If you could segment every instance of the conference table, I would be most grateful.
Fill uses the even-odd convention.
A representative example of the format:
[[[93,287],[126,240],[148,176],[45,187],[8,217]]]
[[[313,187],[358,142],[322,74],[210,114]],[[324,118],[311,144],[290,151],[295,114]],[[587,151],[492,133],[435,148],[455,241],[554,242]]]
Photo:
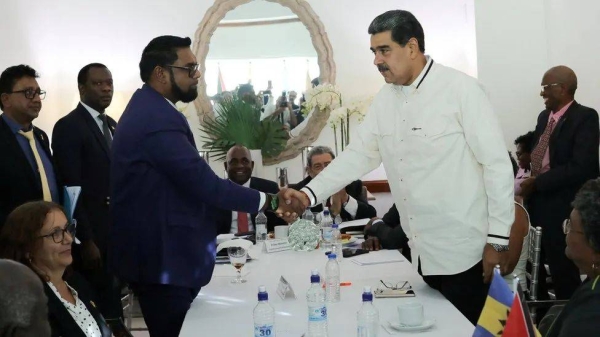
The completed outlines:
[[[269,302],[275,309],[275,328],[277,337],[291,336],[298,337],[303,336],[306,331],[308,319],[306,293],[310,285],[311,269],[317,269],[324,276],[327,258],[322,249],[309,252],[285,251],[270,253],[263,252],[260,246],[255,245],[248,251],[252,259],[242,268],[242,272],[248,283],[236,284],[230,282],[235,276],[234,266],[228,264],[216,265],[212,278],[209,284],[203,288],[192,304],[183,324],[180,336],[253,336],[253,310],[257,303],[257,290],[260,285],[266,286],[269,296]],[[370,260],[387,259],[403,260],[400,262],[366,265],[359,265],[353,262],[351,258],[345,258],[340,262],[341,282],[351,282],[351,286],[341,286],[341,301],[337,303],[327,303],[329,337],[345,337],[356,336],[357,322],[357,313],[362,303],[361,295],[364,286],[370,285],[373,290],[384,287],[379,280],[395,284],[400,281],[408,281],[414,290],[416,296],[408,298],[375,298],[373,303],[378,308],[381,324],[389,327],[389,321],[398,322],[397,306],[407,301],[417,301],[423,304],[426,319],[435,319],[435,325],[426,331],[416,332],[396,332],[392,335],[432,337],[472,336],[474,326],[449,302],[437,291],[427,286],[409,262],[396,250],[383,250],[366,254]],[[282,299],[276,292],[282,275],[289,283],[296,297]],[[387,336],[391,334],[380,325],[379,336]]]

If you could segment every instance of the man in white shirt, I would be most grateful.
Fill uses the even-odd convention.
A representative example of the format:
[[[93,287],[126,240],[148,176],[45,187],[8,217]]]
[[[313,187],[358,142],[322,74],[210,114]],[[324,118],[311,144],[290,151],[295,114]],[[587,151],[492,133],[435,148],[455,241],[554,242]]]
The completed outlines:
[[[305,205],[314,205],[352,181],[375,169],[383,162],[395,202],[399,211],[402,227],[409,239],[414,263],[430,286],[438,290],[475,325],[484,304],[494,265],[500,264],[502,272],[507,273],[507,253],[510,228],[514,220],[513,191],[513,173],[499,124],[486,95],[475,79],[455,70],[436,63],[425,54],[423,29],[418,21],[409,11],[396,10],[387,12],[374,19],[369,28],[375,64],[387,83],[376,96],[364,120],[348,148],[300,192],[286,191],[285,197],[301,199]]]

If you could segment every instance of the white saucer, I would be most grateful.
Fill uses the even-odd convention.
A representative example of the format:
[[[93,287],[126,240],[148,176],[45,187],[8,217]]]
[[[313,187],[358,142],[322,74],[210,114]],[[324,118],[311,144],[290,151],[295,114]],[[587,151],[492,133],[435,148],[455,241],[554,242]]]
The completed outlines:
[[[408,332],[415,332],[424,331],[434,326],[435,322],[435,320],[431,319],[429,320],[424,320],[422,324],[418,326],[407,326],[395,321],[389,321],[389,326],[395,330],[399,331]]]

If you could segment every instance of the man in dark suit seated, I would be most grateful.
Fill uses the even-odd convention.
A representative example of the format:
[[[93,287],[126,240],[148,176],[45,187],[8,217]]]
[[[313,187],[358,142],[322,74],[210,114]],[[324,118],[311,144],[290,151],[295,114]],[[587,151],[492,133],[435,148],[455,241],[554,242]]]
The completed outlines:
[[[250,151],[246,147],[239,145],[235,145],[228,151],[224,165],[230,181],[242,186],[257,190],[262,192],[276,194],[279,190],[277,183],[264,179],[251,176],[254,166]],[[254,230],[255,220],[257,213],[246,213],[219,209],[216,218],[218,234],[245,232]],[[273,231],[275,226],[280,225],[288,225],[285,221],[275,215],[275,213],[267,212],[267,231]]]
[[[362,181],[356,180],[329,198],[326,202],[326,206],[328,206],[330,211],[333,216],[340,214],[343,221],[348,221],[356,219],[372,218],[376,216],[376,211],[374,207],[368,204],[366,197],[362,195]],[[307,172],[309,176],[300,182],[289,187],[299,190],[305,186],[325,168],[332,162],[335,156],[331,148],[324,146],[316,146],[307,154]],[[312,212],[321,212],[323,208],[322,204],[311,208]]]
[[[394,203],[387,213],[381,218],[375,217],[368,222],[364,229],[365,238],[365,242],[363,242],[362,247],[369,250],[392,249],[401,249],[401,254],[411,262],[411,253],[410,248],[408,245],[408,239],[400,224],[400,216],[395,204]]]
[[[569,299],[581,282],[577,266],[565,256],[566,241],[562,226],[563,221],[569,218],[575,194],[587,180],[596,178],[599,174],[599,144],[600,134],[598,124],[599,119],[598,114],[594,109],[584,106],[575,101],[574,97],[577,87],[577,78],[573,70],[564,66],[558,66],[550,69],[543,75],[541,95],[547,108],[539,114],[535,132],[535,145],[531,153],[531,177],[521,183],[521,194],[526,201],[532,225],[542,227],[542,259],[548,263],[554,285],[556,299]],[[548,299],[545,268],[540,268],[539,287],[540,299]]]

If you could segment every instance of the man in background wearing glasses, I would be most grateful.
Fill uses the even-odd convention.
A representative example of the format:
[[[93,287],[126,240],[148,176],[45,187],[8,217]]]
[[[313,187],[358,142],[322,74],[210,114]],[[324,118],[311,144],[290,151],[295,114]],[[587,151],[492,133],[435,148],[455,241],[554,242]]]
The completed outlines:
[[[60,203],[60,192],[50,150],[48,137],[44,131],[32,125],[32,121],[38,117],[46,93],[40,87],[36,79],[40,77],[34,69],[26,65],[8,67],[0,76],[0,108],[3,112],[0,118],[0,179],[0,229],[4,223],[7,216],[16,207],[28,201],[42,200]]]
[[[587,180],[597,178],[599,174],[599,120],[597,112],[593,109],[579,104],[574,99],[577,86],[577,78],[573,70],[565,66],[558,66],[550,69],[543,76],[540,95],[544,100],[545,110],[539,114],[534,137],[535,145],[531,153],[531,177],[521,183],[522,192],[528,207],[532,225],[542,227],[542,259],[548,263],[554,286],[556,299],[569,299],[580,283],[579,271],[575,265],[565,254],[566,242],[561,224],[564,219],[568,219],[572,209],[571,205],[576,193]],[[539,292],[540,299],[548,298],[545,268],[540,268],[539,285]]]

